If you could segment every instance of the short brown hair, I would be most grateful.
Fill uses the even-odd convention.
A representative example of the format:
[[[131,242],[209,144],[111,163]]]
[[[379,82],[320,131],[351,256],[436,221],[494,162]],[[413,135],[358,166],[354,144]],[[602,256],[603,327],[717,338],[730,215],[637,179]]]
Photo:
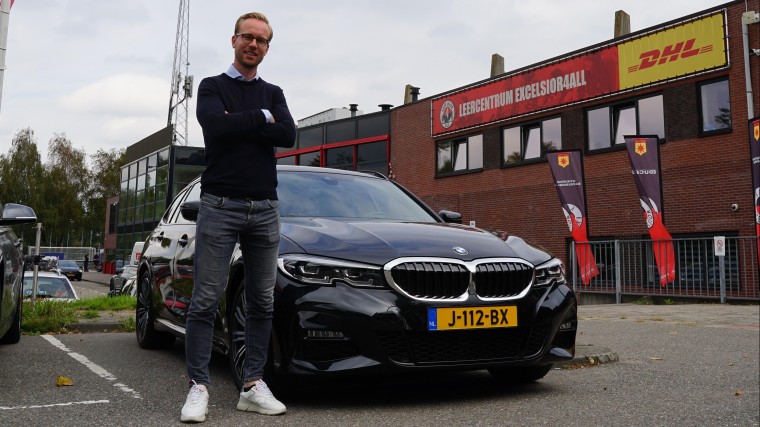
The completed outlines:
[[[238,18],[235,25],[234,34],[238,34],[240,26],[242,22],[248,19],[254,19],[266,22],[270,30],[269,41],[271,41],[273,37],[273,30],[267,18],[263,13],[257,12],[251,12],[242,15]]]

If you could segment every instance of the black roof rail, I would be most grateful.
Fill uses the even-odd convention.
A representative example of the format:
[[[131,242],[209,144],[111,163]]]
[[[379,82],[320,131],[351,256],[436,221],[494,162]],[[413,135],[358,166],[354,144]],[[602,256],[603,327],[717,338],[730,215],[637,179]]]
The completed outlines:
[[[388,177],[381,173],[373,170],[357,170],[357,172],[365,173],[367,174],[374,175],[374,176],[388,180]]]

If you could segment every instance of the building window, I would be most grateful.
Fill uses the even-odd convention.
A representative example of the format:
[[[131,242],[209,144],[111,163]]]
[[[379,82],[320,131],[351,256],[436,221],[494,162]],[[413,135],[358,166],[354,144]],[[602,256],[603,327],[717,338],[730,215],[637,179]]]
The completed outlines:
[[[700,96],[700,103],[701,119],[700,117],[701,132],[706,133],[731,129],[731,113],[728,80],[722,80],[703,84],[699,86]]]
[[[552,119],[522,125],[504,129],[502,132],[502,151],[503,155],[502,160],[503,165],[522,162],[527,160],[543,158],[546,152],[552,150],[557,150],[562,148],[561,134],[561,118],[554,118]]]
[[[483,165],[483,139],[482,135],[476,135],[459,139],[438,142],[436,147],[437,155],[437,176],[442,176],[455,174],[482,169]]]
[[[664,138],[664,112],[662,95],[654,96],[589,110],[586,113],[588,137],[588,147],[589,151],[599,150],[624,145],[624,135],[657,135],[660,139]]]

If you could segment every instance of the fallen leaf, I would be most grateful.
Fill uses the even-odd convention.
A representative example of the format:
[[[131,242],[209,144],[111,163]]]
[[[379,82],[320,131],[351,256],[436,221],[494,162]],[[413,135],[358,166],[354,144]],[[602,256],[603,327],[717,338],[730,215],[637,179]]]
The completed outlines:
[[[70,378],[63,376],[58,376],[57,380],[56,381],[56,386],[60,387],[63,386],[73,386],[73,382]]]
[[[744,393],[740,391],[736,391],[738,392],[735,392],[735,396],[742,396],[743,394]]]
[[[658,357],[647,357],[651,360],[663,360],[662,358]]]

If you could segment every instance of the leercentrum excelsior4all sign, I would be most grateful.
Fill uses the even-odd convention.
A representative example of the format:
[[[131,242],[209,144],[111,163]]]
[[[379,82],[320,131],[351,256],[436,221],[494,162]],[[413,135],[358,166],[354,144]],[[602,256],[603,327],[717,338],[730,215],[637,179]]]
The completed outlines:
[[[547,63],[435,98],[431,103],[432,136],[440,135],[590,99],[638,87],[651,85],[711,70],[724,68],[728,65],[725,24],[725,9],[711,13],[630,38],[577,53],[565,59]]]

